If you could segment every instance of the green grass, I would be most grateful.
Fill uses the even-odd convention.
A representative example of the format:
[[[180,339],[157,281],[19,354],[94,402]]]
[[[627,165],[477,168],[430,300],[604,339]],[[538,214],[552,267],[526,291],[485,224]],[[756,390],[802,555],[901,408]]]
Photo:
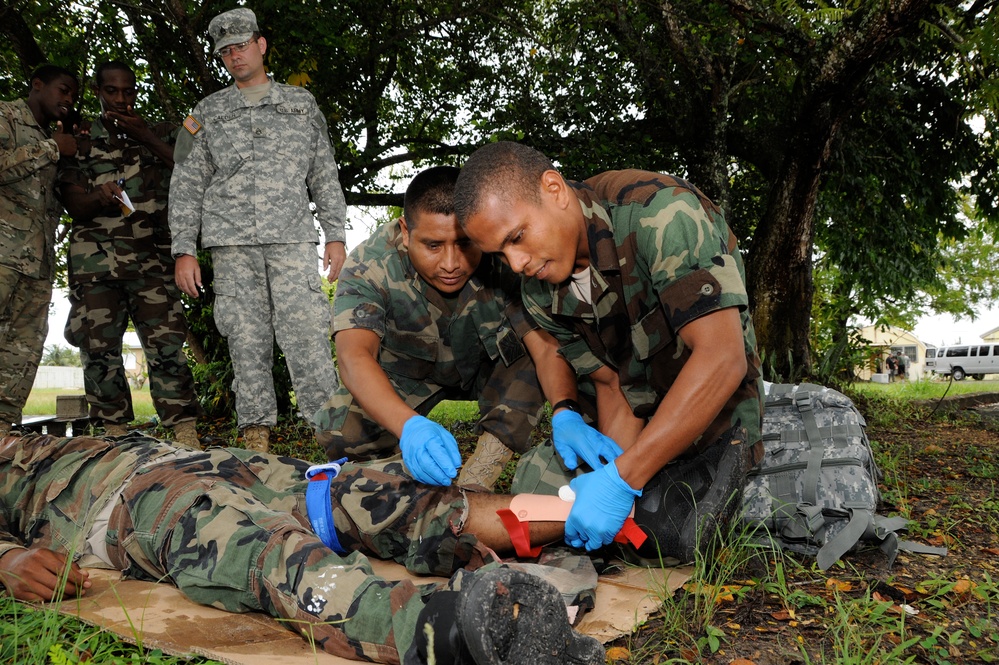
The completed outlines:
[[[165,654],[159,650],[126,643],[113,634],[87,624],[74,618],[51,611],[39,610],[0,594],[0,665],[26,665],[96,663],[171,665],[203,663],[207,665],[216,662],[200,658],[177,657]]]
[[[475,421],[478,417],[478,404],[474,401],[455,401],[445,400],[436,406],[431,412],[429,417],[445,426],[450,426],[457,422]],[[34,389],[30,394],[23,412],[25,416],[46,415],[56,415],[57,395],[82,395],[84,391],[69,389]],[[136,421],[146,422],[156,416],[149,391],[148,386],[141,389],[131,389],[134,413]]]
[[[82,390],[52,388],[54,389],[35,389],[31,391],[23,412],[24,416],[53,415],[57,413],[57,395],[83,395]],[[136,420],[145,422],[156,416],[149,391],[148,386],[141,389],[131,388],[133,407]]]
[[[478,404],[474,401],[460,401],[444,400],[432,409],[428,417],[448,428],[458,422],[473,422],[477,420],[479,416]]]
[[[927,378],[916,381],[898,381],[888,384],[861,382],[850,384],[850,391],[866,395],[892,396],[909,400],[934,399],[945,395],[949,396],[974,393],[991,392],[999,392],[999,381],[988,381],[966,380],[953,382],[939,378]]]

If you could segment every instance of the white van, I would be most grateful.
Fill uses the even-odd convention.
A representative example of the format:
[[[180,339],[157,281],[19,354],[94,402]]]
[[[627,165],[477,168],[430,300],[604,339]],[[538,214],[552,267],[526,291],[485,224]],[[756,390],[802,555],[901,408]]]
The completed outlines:
[[[980,344],[978,345],[960,345],[928,349],[926,353],[926,368],[938,374],[951,375],[954,380],[961,381],[968,375],[978,380],[983,379],[985,374],[999,373],[999,344]]]

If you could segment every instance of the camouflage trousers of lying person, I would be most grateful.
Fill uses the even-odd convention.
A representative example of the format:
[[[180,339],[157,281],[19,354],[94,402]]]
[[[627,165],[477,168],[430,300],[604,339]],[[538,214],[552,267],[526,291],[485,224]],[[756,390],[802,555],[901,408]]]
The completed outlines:
[[[122,355],[123,336],[131,319],[142,344],[148,369],[150,394],[159,418],[165,426],[172,427],[179,422],[196,419],[200,414],[193,378],[183,349],[187,333],[180,293],[172,278],[149,278],[137,280],[108,280],[75,284],[70,289],[71,310],[66,324],[65,337],[69,343],[80,348],[84,369],[84,380],[91,418],[124,425],[134,419],[132,401]]]
[[[234,449],[216,449],[200,453],[180,453],[178,458],[143,469],[129,482],[111,517],[107,539],[111,562],[135,577],[172,582],[193,601],[235,612],[262,611],[289,622],[285,625],[315,642],[320,649],[348,658],[395,663],[410,646],[420,610],[440,585],[386,580],[376,576],[362,550],[404,564],[411,572],[449,576],[458,571],[445,588],[459,590],[463,566],[474,568],[493,558],[474,536],[461,533],[468,508],[462,489],[420,486],[403,473],[400,459],[371,466],[346,465],[332,485],[331,500],[339,543],[351,553],[341,557],[326,547],[312,531],[305,506],[305,461]]]

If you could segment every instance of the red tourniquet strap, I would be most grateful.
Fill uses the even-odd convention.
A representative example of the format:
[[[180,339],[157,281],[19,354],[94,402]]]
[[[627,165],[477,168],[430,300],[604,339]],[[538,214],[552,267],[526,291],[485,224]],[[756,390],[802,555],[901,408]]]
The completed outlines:
[[[623,544],[630,544],[636,549],[640,548],[647,539],[647,535],[637,524],[633,518],[627,517],[620,532],[615,536],[614,541]]]
[[[529,522],[521,522],[513,512],[509,508],[504,508],[496,511],[502,522],[509,534],[517,556],[523,558],[537,558],[540,554],[543,547],[539,546],[532,548],[530,544]]]
[[[507,530],[516,553],[519,558],[535,558],[539,556],[542,550],[542,546],[532,548],[530,544],[529,522],[521,522],[511,510],[505,508],[496,511],[504,526]],[[613,541],[624,544],[630,544],[636,549],[642,546],[647,538],[647,536],[632,518],[627,517],[621,530],[615,537]]]

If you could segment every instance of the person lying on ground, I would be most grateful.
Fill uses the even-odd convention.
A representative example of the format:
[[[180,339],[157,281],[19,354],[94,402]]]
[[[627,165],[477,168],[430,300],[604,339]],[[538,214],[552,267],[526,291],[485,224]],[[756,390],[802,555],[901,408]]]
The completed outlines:
[[[406,474],[400,457],[363,464],[330,464],[309,474],[308,462],[249,450],[218,448],[203,451],[181,449],[159,440],[135,434],[111,440],[88,437],[60,438],[38,435],[0,439],[0,583],[17,600],[45,601],[87,592],[91,585],[85,567],[98,566],[122,571],[129,578],[172,583],[194,602],[234,612],[260,611],[281,619],[325,651],[345,658],[390,663],[604,663],[604,650],[597,641],[570,628],[560,592],[539,577],[498,561],[497,552],[511,551],[511,540],[495,511],[509,507],[512,498],[463,488],[421,485]],[[386,580],[374,574],[366,555],[397,561],[413,573],[451,577],[445,584]],[[531,523],[530,540],[537,544],[562,538],[561,522]]]

